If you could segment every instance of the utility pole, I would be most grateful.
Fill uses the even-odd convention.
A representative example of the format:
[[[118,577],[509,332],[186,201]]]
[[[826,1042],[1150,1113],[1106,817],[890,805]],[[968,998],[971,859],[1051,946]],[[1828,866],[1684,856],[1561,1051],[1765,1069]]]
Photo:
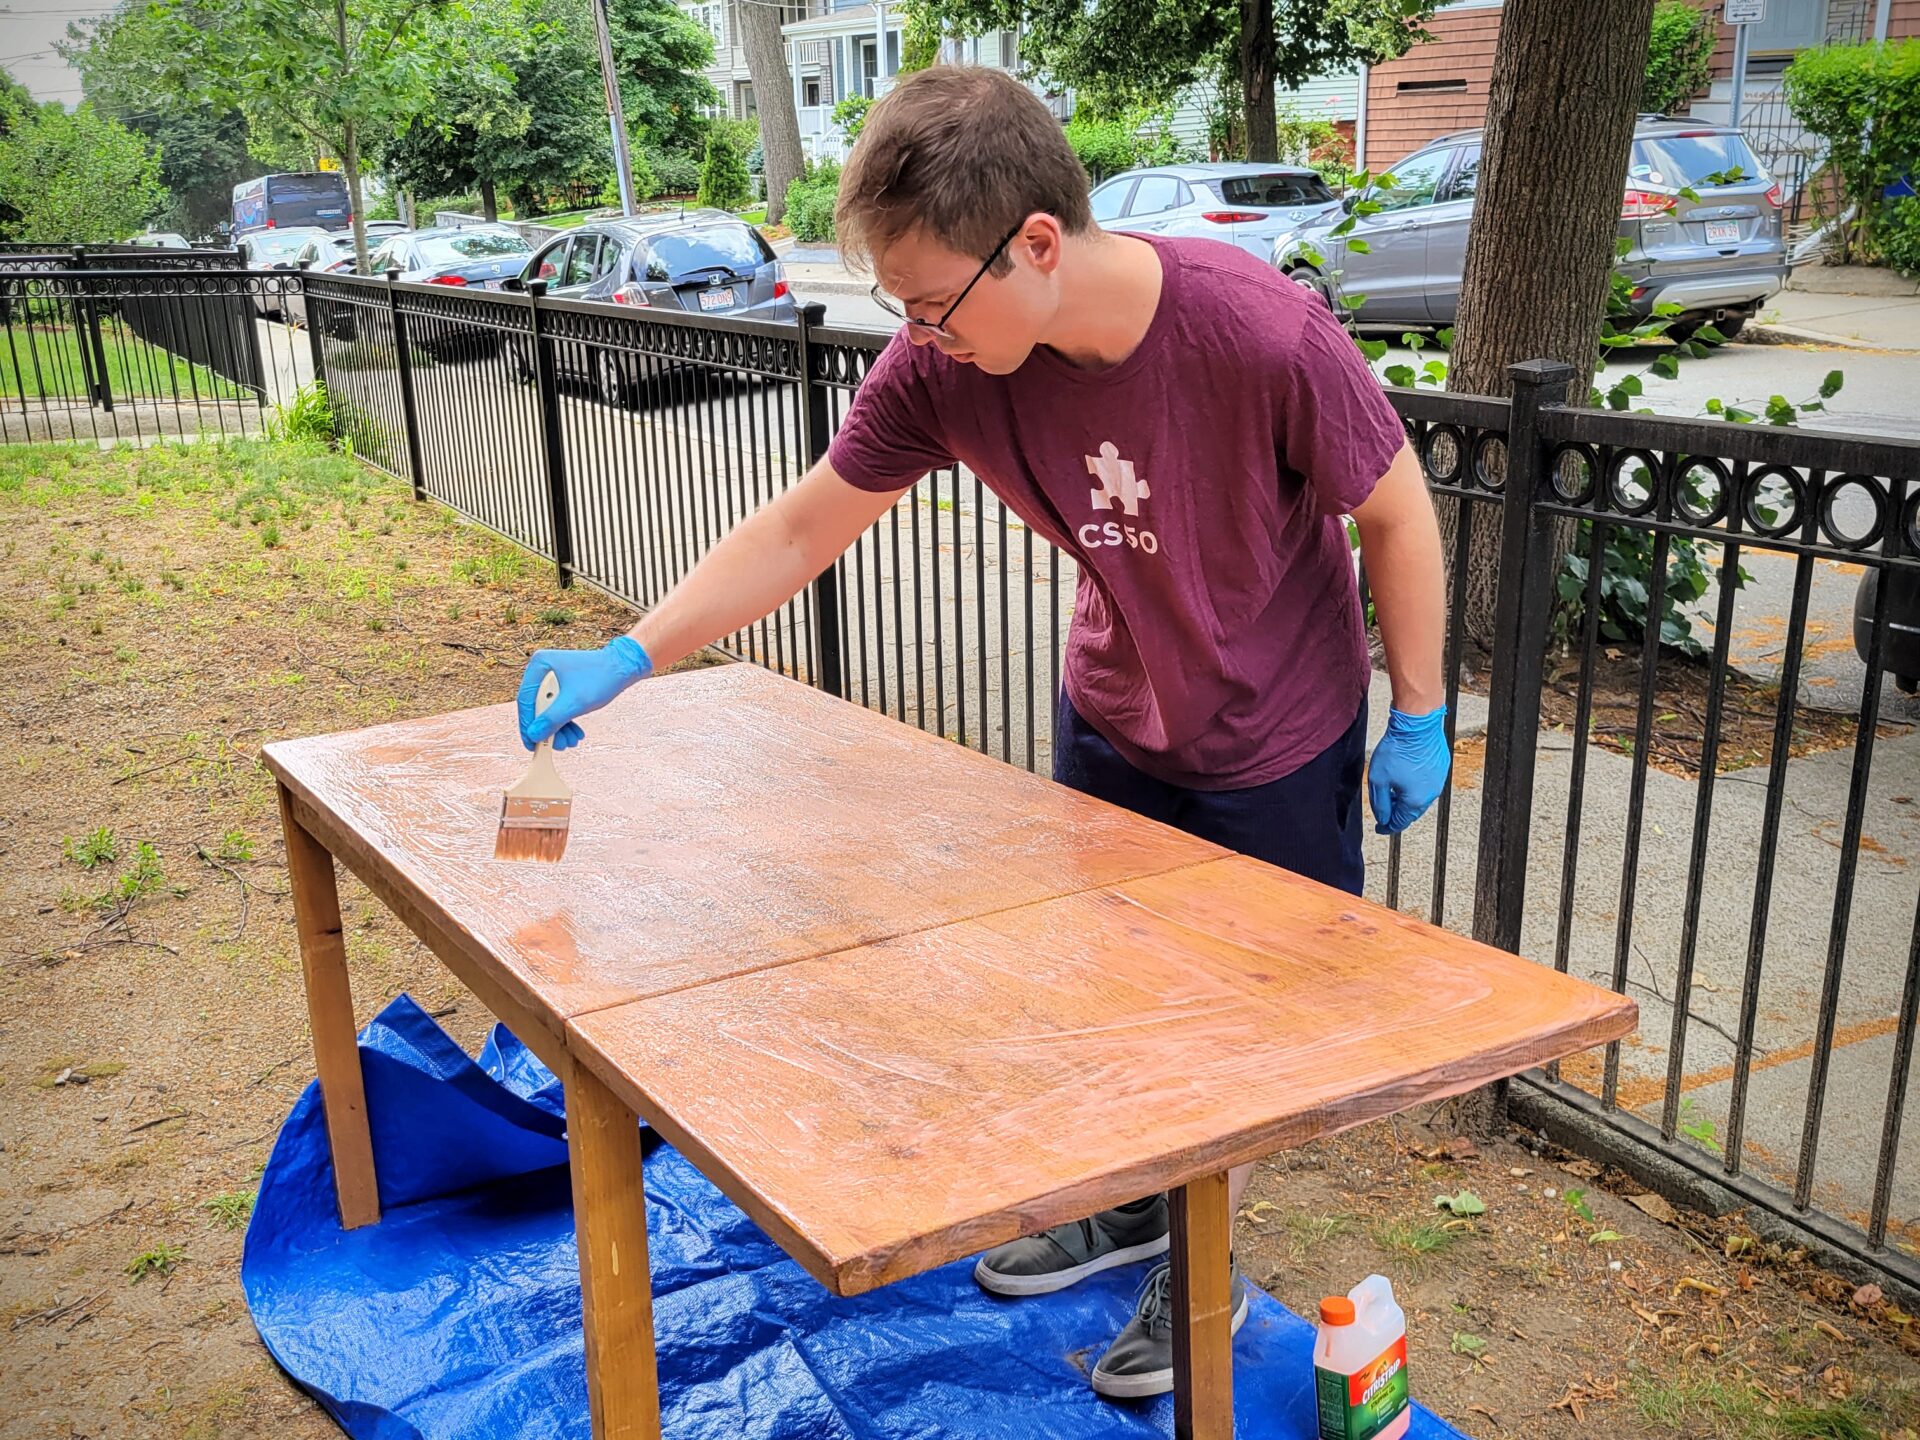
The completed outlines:
[[[620,93],[615,67],[605,0],[593,0],[593,10],[598,41],[615,165],[623,215],[632,216],[637,209]]]

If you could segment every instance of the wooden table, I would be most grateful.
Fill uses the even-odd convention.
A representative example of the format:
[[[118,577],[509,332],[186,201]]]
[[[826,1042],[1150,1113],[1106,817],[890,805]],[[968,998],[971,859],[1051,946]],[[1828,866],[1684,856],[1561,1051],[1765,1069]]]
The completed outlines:
[[[525,769],[509,705],[267,746],[264,757],[278,780],[314,1042],[344,1227],[378,1222],[379,1207],[332,860],[342,861],[564,1080],[580,1256],[590,1405],[596,1438],[660,1434],[637,1115],[644,1117],[826,1287],[850,1295],[1165,1187],[1172,1199],[1177,1432],[1210,1440],[1232,1434],[1228,1168],[1629,1033],[1637,1008],[1622,997],[1202,842],[751,666],[737,665],[651,679],[588,724],[592,739],[560,762],[577,793],[568,853],[558,867],[493,860],[500,793]]]

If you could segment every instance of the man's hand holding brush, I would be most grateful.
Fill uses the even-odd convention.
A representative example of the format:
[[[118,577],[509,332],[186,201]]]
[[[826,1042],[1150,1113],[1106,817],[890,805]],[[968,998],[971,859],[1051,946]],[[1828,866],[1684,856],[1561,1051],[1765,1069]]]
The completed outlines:
[[[517,693],[519,730],[523,745],[531,751],[542,741],[551,739],[554,750],[565,751],[585,737],[577,719],[612,702],[623,691],[652,673],[653,665],[644,649],[629,635],[621,635],[597,650],[541,649],[532,654]],[[543,709],[537,708],[537,698],[543,679],[550,671],[559,682],[558,695]]]

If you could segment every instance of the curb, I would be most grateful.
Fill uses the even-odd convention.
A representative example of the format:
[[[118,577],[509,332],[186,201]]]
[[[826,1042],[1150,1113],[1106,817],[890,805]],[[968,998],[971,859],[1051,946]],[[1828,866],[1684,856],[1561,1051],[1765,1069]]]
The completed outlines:
[[[790,279],[788,283],[791,290],[800,295],[823,294],[858,296],[867,296],[871,290],[868,284],[852,281],[833,281],[802,279]]]
[[[1749,322],[1737,339],[1742,342],[1766,345],[1791,345],[1849,349],[1890,354],[1907,354],[1920,353],[1920,346],[1885,346],[1866,341],[1775,323],[1766,324]]]

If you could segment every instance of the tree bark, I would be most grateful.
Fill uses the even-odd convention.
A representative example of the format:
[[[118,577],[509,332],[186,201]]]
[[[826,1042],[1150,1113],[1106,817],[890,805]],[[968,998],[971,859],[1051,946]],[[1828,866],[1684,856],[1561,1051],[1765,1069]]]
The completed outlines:
[[[359,162],[356,123],[348,121],[343,125],[342,140],[342,167],[348,188],[352,231],[356,257],[356,273],[368,274],[368,253],[362,192],[362,180]]]
[[[1274,0],[1240,0],[1239,64],[1242,93],[1247,160],[1253,162],[1278,162],[1277,139]]]
[[[1507,0],[1493,64],[1484,142],[1447,385],[1451,391],[1498,396],[1510,394],[1508,366],[1526,359],[1558,359],[1576,367],[1574,397],[1584,398],[1596,358],[1650,30],[1653,0],[1594,0],[1572,7],[1559,0]],[[1491,637],[1495,587],[1499,571],[1498,507],[1475,505],[1472,519],[1465,628],[1484,647]],[[1442,513],[1445,534],[1453,534],[1454,516]]]
[[[767,223],[778,223],[783,217],[786,190],[790,182],[801,175],[803,159],[791,76],[780,26],[783,11],[761,0],[748,0],[733,7],[741,47],[745,50],[759,119],[767,203]]]
[[[483,205],[483,216],[488,221],[495,221],[498,217],[497,195],[494,180],[484,178],[480,183],[480,193]]]

